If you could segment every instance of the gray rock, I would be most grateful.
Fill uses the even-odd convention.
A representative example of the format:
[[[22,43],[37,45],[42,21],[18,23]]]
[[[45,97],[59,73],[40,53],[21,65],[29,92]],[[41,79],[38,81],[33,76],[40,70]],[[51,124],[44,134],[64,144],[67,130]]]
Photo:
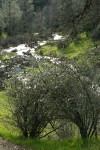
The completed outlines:
[[[13,49],[15,50],[12,50],[12,52],[17,52],[17,49]]]

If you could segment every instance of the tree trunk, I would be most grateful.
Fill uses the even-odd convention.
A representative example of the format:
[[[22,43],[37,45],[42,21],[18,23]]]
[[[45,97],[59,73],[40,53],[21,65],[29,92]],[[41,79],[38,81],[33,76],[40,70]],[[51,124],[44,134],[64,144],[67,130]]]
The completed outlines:
[[[88,137],[87,130],[83,127],[81,127],[80,129],[81,139],[82,137],[83,146],[87,146],[88,144]]]
[[[87,139],[88,137],[87,130],[83,127],[81,127],[79,128],[82,139]]]
[[[23,132],[24,137],[27,138],[28,138],[28,134],[27,130]]]
[[[29,135],[29,136],[32,140],[34,138],[35,139],[36,138],[36,134],[35,133],[31,131]]]

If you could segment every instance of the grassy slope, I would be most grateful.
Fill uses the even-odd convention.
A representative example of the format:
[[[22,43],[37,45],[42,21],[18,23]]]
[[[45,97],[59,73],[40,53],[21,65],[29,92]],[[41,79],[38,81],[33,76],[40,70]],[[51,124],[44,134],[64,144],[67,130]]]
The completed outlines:
[[[8,104],[7,101],[7,97],[5,96],[5,92],[4,91],[0,91],[0,135],[6,138],[9,138],[11,136],[17,136],[18,134],[18,132],[13,132],[17,130],[16,129],[13,125],[11,121],[10,122],[9,117],[11,114],[9,110]]]
[[[54,140],[56,141],[48,140],[34,140],[30,139],[26,140],[21,138],[19,138],[19,134],[17,130],[12,126],[8,124],[8,123],[4,121],[6,117],[6,121],[7,119],[7,115],[10,114],[9,112],[7,103],[5,93],[4,91],[1,91],[0,94],[0,136],[2,136],[6,139],[10,141],[19,145],[24,145],[24,146],[32,148],[34,150],[99,150],[100,146],[100,141],[96,141],[92,139],[87,146],[83,145],[82,146],[82,141],[77,139],[69,139],[65,141],[58,141]],[[1,119],[2,117],[4,120]]]
[[[72,139],[74,140],[70,139],[61,141],[43,140],[33,140],[29,139],[29,140],[12,139],[12,141],[16,142],[16,144],[23,145],[27,147],[29,147],[33,149],[34,150],[100,150],[100,145],[99,141],[100,142],[99,140],[97,141],[93,139],[86,144],[83,145],[81,140],[79,139],[80,140]]]
[[[59,48],[55,45],[51,46],[53,45],[48,45],[41,47],[38,51],[37,49],[36,53],[39,54],[50,56],[53,54],[57,57],[63,56],[67,58],[79,58],[79,56],[81,56],[83,54],[92,47],[94,46],[93,43],[90,38],[87,37],[85,33],[84,33],[80,35],[80,40],[75,42],[73,42],[66,48]]]
[[[20,145],[24,145],[28,147],[30,147],[34,150],[100,150],[100,141],[96,141],[92,139],[92,140],[85,148],[85,145],[82,145],[82,144],[81,140],[77,140],[73,139],[73,140],[60,141],[42,140],[33,140],[29,139],[27,140],[19,138],[19,132],[14,127],[7,123],[8,119],[8,114],[10,114],[8,109],[7,99],[4,91],[1,91],[0,94],[0,135],[4,137],[4,138],[9,140],[15,143]],[[85,34],[81,35],[81,40],[76,43],[71,43],[69,46],[69,47],[62,49],[58,49],[57,46],[49,46],[51,45],[44,46],[39,50],[37,50],[37,52],[38,54],[42,52],[44,56],[45,55],[49,55],[55,54],[57,57],[62,56],[69,58],[80,58],[78,57],[87,51],[87,50],[93,46],[93,42],[89,39],[87,38]]]

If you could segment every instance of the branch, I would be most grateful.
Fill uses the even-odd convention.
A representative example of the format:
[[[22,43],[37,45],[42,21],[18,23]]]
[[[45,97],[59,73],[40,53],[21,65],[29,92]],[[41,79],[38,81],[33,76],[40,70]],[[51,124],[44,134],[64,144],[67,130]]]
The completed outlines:
[[[75,22],[75,19],[79,18],[78,22],[76,23],[80,23],[79,22],[83,16],[87,11],[88,9],[89,11],[89,9],[92,4],[92,1],[94,0],[87,0],[83,10],[82,9],[82,13],[81,11],[78,15],[74,16],[73,20],[71,21]]]
[[[66,123],[63,124],[57,127],[53,130],[44,135],[38,138],[43,138],[54,132],[58,129],[62,127],[62,126],[66,124]]]
[[[75,37],[75,33],[77,33],[77,26],[81,20],[84,15],[86,14],[90,7],[91,7],[92,3],[93,0],[87,0],[83,10],[81,12],[75,16],[74,15],[73,13],[73,17],[71,21],[73,24],[73,29],[71,33],[70,34],[72,38],[72,42],[73,41]]]

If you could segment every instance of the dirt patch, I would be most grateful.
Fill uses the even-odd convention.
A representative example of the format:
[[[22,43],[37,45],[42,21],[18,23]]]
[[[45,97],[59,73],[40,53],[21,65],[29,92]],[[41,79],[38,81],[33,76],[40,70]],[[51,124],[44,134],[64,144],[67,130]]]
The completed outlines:
[[[1,136],[0,139],[0,150],[30,150],[32,149],[25,148],[21,146],[16,145],[11,143],[6,140],[4,140]]]

